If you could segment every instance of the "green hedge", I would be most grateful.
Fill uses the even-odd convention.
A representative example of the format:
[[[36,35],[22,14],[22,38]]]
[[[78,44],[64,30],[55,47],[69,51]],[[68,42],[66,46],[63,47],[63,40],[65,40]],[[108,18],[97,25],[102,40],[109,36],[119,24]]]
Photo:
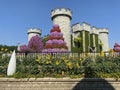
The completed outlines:
[[[89,52],[88,48],[90,40],[89,33],[89,31],[85,31],[85,52],[88,53]]]
[[[98,40],[98,34],[95,34],[95,42],[96,48],[96,52],[101,52],[99,51]]]
[[[93,47],[93,35],[95,34],[90,34],[90,47]]]

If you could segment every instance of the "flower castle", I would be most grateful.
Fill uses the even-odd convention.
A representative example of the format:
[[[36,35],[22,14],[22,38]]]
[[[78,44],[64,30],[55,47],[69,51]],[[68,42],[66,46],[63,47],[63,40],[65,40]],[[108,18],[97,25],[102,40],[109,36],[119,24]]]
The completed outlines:
[[[70,9],[62,8],[60,9],[55,9],[51,11],[51,20],[53,21],[53,25],[55,25],[51,31],[50,36],[49,34],[49,39],[46,43],[45,48],[48,49],[48,45],[50,48],[50,44],[54,42],[58,44],[59,43],[59,45],[57,47],[57,48],[60,47],[60,43],[64,43],[64,44],[66,48],[63,48],[67,50],[67,46],[69,51],[73,51],[73,48],[80,48],[80,52],[89,52],[91,50],[95,52],[99,52],[100,50],[104,51],[108,51],[109,46],[108,39],[108,29],[106,28],[100,28],[92,27],[87,23],[83,22],[81,26],[79,23],[74,24],[71,26],[72,15],[72,11]],[[41,35],[41,31],[37,29],[32,29],[28,30],[28,42],[29,40],[32,36],[39,35],[39,36]],[[77,41],[76,40],[77,37],[79,40],[79,42]],[[59,30],[61,31],[56,31]],[[64,37],[64,42],[63,40]],[[66,46],[65,44],[66,42]],[[49,49],[48,51],[50,51]],[[57,26],[58,25],[60,26]],[[59,38],[61,39],[58,39]]]

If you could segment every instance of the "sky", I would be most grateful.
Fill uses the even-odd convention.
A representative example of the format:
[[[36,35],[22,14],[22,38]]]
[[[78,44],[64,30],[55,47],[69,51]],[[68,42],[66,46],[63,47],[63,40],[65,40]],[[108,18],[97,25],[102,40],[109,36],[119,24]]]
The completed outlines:
[[[9,45],[9,46],[13,45],[17,45],[18,43],[23,44],[28,44],[28,40],[27,33],[28,29],[33,28],[38,28],[42,30],[42,36],[44,36],[50,33],[50,29],[52,28],[52,24],[51,15],[50,17],[51,10],[58,8],[62,8],[62,7],[71,9],[72,13],[72,15],[71,26],[76,23],[78,23],[82,24],[82,22],[86,22],[92,26],[94,26],[98,28],[108,28],[109,32],[108,36],[109,40],[109,47],[112,48],[113,48],[115,42],[119,43],[120,45],[120,29],[119,31],[120,25],[120,0],[0,0],[0,44],[5,45]]]

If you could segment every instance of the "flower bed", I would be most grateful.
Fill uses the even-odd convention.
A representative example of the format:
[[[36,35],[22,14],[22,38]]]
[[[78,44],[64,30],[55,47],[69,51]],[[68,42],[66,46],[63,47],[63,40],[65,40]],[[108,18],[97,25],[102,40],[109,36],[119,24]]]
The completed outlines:
[[[94,78],[92,77],[105,78],[120,78],[120,56],[114,57],[110,56],[106,57],[96,56],[97,57],[91,56],[81,57],[77,56],[73,56],[68,53],[62,55],[61,53],[56,54],[58,55],[50,54],[39,55],[33,56],[28,54],[28,56],[27,57],[19,58],[17,56],[17,70],[15,74],[11,77],[21,78],[36,77],[69,77],[74,78],[87,77]],[[6,73],[7,69],[8,61],[10,58],[11,57],[3,57],[5,58],[0,57],[0,77],[6,77]]]

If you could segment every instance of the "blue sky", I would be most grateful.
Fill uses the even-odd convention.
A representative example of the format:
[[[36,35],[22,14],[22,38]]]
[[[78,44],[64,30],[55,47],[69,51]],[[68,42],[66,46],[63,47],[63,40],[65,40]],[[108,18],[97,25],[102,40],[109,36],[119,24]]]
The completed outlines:
[[[117,42],[120,44],[120,29],[119,31],[120,25],[120,0],[0,0],[0,44],[7,45],[17,45],[17,43],[25,44],[29,43],[27,41],[27,32],[29,28],[40,28],[42,31],[42,36],[49,34],[50,30],[52,27],[52,23],[50,15],[51,10],[57,8],[61,8],[63,7],[71,9],[73,14],[71,22],[71,25],[79,22],[81,24],[82,22],[86,22],[90,24],[91,26],[95,26],[99,28],[104,28],[104,27],[109,29],[109,44],[111,49],[116,41]]]

